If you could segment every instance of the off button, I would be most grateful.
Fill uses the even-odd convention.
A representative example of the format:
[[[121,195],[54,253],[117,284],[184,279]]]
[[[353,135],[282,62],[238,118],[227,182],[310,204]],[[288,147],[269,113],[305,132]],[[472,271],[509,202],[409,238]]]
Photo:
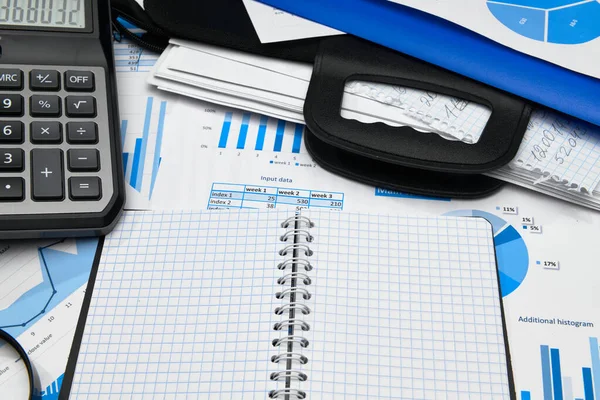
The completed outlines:
[[[66,71],[65,74],[65,89],[68,91],[89,92],[94,91],[95,87],[94,78],[93,72],[89,71]]]

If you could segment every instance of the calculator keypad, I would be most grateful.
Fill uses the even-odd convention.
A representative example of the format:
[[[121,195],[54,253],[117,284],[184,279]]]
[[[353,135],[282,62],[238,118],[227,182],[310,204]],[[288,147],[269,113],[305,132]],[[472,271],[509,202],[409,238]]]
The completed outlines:
[[[90,67],[2,65],[0,69],[0,214],[42,214],[87,212],[92,213],[104,210],[113,194],[113,166],[111,158],[111,140],[109,128],[105,72],[103,68]]]

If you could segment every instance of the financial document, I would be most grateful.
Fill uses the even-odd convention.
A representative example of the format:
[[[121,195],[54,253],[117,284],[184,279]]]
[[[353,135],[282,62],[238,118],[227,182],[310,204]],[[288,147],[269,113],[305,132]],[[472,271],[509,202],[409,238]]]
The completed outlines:
[[[80,313],[85,291],[98,247],[98,238],[83,239],[32,241],[8,241],[0,242],[0,327],[18,340],[29,356],[33,364],[37,383],[34,392],[34,399],[52,400],[57,399]],[[0,392],[3,398],[25,399],[28,391],[27,373],[24,365],[9,346],[0,345]]]
[[[600,60],[600,2],[595,0],[479,0],[387,0],[393,2],[415,8],[448,20],[516,50],[592,77],[600,78],[600,72],[595,61]]]
[[[270,43],[318,37],[344,34],[342,32],[288,13],[270,6],[265,5],[254,0],[243,0],[244,4],[259,38],[262,43]]]

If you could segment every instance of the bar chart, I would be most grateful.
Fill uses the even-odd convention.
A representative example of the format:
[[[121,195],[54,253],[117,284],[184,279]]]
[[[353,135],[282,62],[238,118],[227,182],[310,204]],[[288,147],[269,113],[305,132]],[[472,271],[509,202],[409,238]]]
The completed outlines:
[[[547,345],[540,345],[540,351],[543,392],[543,400],[589,400],[600,399],[600,350],[598,338],[594,337],[589,337],[589,344],[591,365],[581,367],[581,376],[575,377],[566,375],[561,362],[561,351],[557,348],[552,348]],[[531,392],[525,390],[521,392],[520,400],[533,400]],[[575,386],[579,387],[583,387],[583,391],[576,393]]]
[[[287,153],[299,154],[301,151],[304,132],[304,125],[250,113],[242,113],[226,112],[224,117],[219,136],[218,147],[222,149],[230,148],[240,150],[271,151],[278,153],[284,152]]]
[[[162,160],[161,153],[165,121],[167,110],[167,101],[155,102],[154,96],[147,96],[144,113],[140,115],[136,113],[128,115],[121,123],[121,135],[123,147],[123,163],[126,180],[131,188],[151,200]],[[132,125],[132,117],[138,129],[130,129]]]

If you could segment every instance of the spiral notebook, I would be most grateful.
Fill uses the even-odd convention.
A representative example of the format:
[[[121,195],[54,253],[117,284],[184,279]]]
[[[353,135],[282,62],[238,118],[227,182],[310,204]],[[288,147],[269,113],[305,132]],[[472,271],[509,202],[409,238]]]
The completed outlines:
[[[193,399],[507,399],[514,398],[491,226],[480,218],[410,217],[301,210],[234,212],[162,213],[126,213],[116,230],[106,238],[97,272],[90,284],[87,315],[80,324],[68,368],[60,399],[144,399],[148,398]]]

